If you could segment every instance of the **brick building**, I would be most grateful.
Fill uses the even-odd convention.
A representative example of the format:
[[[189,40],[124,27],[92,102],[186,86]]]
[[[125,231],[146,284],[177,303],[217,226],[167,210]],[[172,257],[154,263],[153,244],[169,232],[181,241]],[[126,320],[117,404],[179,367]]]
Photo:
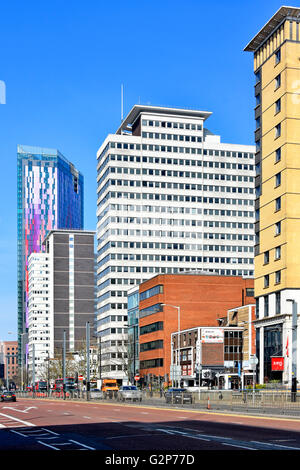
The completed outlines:
[[[237,276],[223,276],[204,274],[179,274],[177,275],[159,275],[141,284],[139,288],[140,299],[139,308],[139,321],[140,335],[139,339],[140,349],[139,357],[140,361],[140,375],[145,378],[151,374],[164,380],[170,376],[171,354],[171,334],[180,330],[181,331],[201,326],[210,327],[218,327],[218,319],[227,315],[227,311],[238,305],[242,306],[254,302],[253,291],[254,282],[252,278],[245,278]]]
[[[8,378],[9,382],[13,382],[16,383],[18,374],[18,341],[2,341],[0,344],[0,377],[6,385],[6,379]]]

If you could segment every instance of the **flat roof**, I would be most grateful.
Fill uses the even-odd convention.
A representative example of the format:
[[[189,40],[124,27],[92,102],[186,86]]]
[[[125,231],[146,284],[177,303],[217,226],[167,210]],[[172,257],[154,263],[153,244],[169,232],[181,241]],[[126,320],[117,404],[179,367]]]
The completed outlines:
[[[147,112],[147,113],[171,115],[177,116],[201,118],[201,119],[205,120],[213,113],[211,112],[191,109],[185,108],[165,107],[148,105],[134,105],[118,129],[116,134],[121,134],[121,131],[131,131],[132,126],[141,113]]]
[[[300,7],[282,6],[278,10],[256,35],[248,44],[243,51],[255,52],[262,44],[272,33],[282,22],[286,18],[300,18]]]
[[[58,233],[72,233],[82,235],[86,234],[95,235],[96,232],[91,230],[79,229],[71,229],[65,228],[67,229],[51,229],[45,237],[43,241],[43,244],[45,244],[45,241],[49,238],[51,234]]]

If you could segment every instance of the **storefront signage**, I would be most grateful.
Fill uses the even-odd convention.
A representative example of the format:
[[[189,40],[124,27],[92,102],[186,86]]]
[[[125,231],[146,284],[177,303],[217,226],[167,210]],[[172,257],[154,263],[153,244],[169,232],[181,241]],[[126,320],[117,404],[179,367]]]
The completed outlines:
[[[207,329],[209,328],[205,329],[201,329],[201,342],[204,343],[223,343],[224,341],[224,330],[220,328],[213,328]]]
[[[271,359],[271,363],[272,371],[283,371],[284,369],[284,357],[272,357]]]

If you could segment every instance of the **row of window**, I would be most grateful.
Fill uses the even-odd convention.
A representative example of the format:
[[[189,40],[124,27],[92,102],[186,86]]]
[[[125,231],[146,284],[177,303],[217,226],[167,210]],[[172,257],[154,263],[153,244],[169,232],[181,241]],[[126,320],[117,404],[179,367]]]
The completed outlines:
[[[116,192],[108,191],[98,204],[99,209],[112,199],[126,199],[139,200],[141,199],[146,200],[159,201],[178,202],[201,203],[204,199],[200,196],[193,196],[185,195],[169,194],[153,193]],[[223,192],[225,192],[225,186],[203,186],[203,190],[206,191],[208,187],[210,191],[213,190],[219,193],[219,188]],[[242,204],[254,205],[254,200],[248,200],[238,199],[238,203],[241,205]],[[232,193],[237,193],[237,188],[232,188]],[[227,187],[226,192],[229,193],[231,188],[232,187]],[[253,190],[250,191],[253,192]]]
[[[168,121],[147,120],[142,119],[142,124],[143,126],[156,127],[170,128],[179,129],[194,130],[201,131],[202,129],[202,124],[187,123]]]
[[[164,133],[143,132],[142,133],[142,138],[145,138],[159,140],[169,140],[185,142],[192,142],[197,143],[195,142],[201,143],[202,141],[202,137],[198,136],[188,135]]]
[[[279,291],[275,293],[275,314],[277,315],[281,313],[281,292]],[[269,315],[270,312],[269,311],[270,304],[269,303],[269,295],[265,295],[263,298],[263,308],[264,306],[263,312],[265,317]],[[259,299],[256,299],[256,317],[259,318]]]
[[[108,315],[108,316],[104,318],[97,321],[97,326],[112,322],[117,322],[115,321],[122,322],[127,321],[127,316],[121,315]],[[110,304],[110,306],[115,305],[117,304]],[[101,313],[100,311],[97,313]],[[122,305],[124,304],[119,304]]]
[[[110,166],[104,173],[98,181],[99,187],[109,174],[118,174],[141,175],[162,177],[183,178],[188,178],[209,179],[245,182],[253,182],[254,178],[251,176],[236,175],[238,174],[217,173],[214,171],[210,173],[193,172],[189,171],[168,170],[162,169],[140,168],[118,167]],[[203,167],[211,168],[214,170],[214,168],[240,170],[248,171],[250,165],[253,171],[253,165],[231,164],[227,164],[225,168],[225,163],[213,162],[203,162]],[[211,163],[211,165],[207,164]]]
[[[277,270],[279,271],[275,271],[274,276],[274,283],[275,285],[281,283],[281,270]],[[266,288],[270,287],[270,274],[268,274],[264,276],[264,288]]]
[[[149,181],[127,180],[121,180],[109,179],[101,189],[98,193],[98,197],[101,197],[104,192],[111,186],[117,186],[140,187],[146,188],[167,189],[184,190],[201,191],[204,189],[202,185],[197,184],[183,183],[169,183],[161,181]],[[216,192],[239,193],[240,194],[253,194],[255,190],[251,187],[239,187],[235,186],[233,187],[225,185],[226,186],[213,186],[213,190]],[[172,195],[164,195],[167,197],[175,197]],[[214,176],[212,173],[212,177]]]
[[[140,294],[140,299],[141,301],[149,298],[155,295],[162,294],[163,292],[163,285],[157,285],[145,291]]]
[[[202,166],[202,160],[190,160],[186,159],[180,160],[169,157],[168,158],[164,157],[143,156],[118,154],[109,154],[98,168],[98,175],[109,161],[115,161],[153,163],[161,165],[163,164],[180,165]],[[193,153],[197,153],[197,155],[232,158],[247,158],[253,159],[255,154],[251,153],[239,152],[196,148]],[[130,150],[141,150],[141,144],[130,144]],[[129,149],[129,144],[125,144],[119,143],[120,147],[115,147],[120,148]],[[101,155],[99,159],[100,163],[108,147]],[[158,146],[149,145],[149,146],[153,152],[153,147],[160,147]],[[115,148],[111,143],[110,148]],[[183,153],[183,149],[180,153]]]
[[[181,218],[177,219],[158,218],[144,217],[118,217],[112,216],[106,218],[102,224],[98,226],[98,232],[102,231],[107,225],[116,224],[131,224],[141,225],[140,224],[146,225],[167,226],[171,227],[176,226],[183,226],[202,227],[202,220],[188,219]],[[204,215],[209,215],[214,216],[243,218],[243,220],[246,218],[253,218],[254,214],[253,212],[245,211],[228,210],[210,209],[204,209],[203,212]]]
[[[202,239],[202,232],[176,231],[150,230],[119,229],[108,229],[99,239],[99,243],[103,243],[107,238],[111,236],[115,236],[152,237],[156,237],[160,238],[162,237],[177,238]],[[245,229],[252,230],[254,225],[255,224],[250,223],[234,222],[224,222],[222,226],[222,222],[214,221],[204,221],[204,227],[220,227],[236,229]]]
[[[110,248],[128,248],[137,249],[144,248],[142,249],[171,250],[179,250],[194,251],[198,251],[202,249],[202,245],[198,244],[173,243],[157,242],[140,242],[114,241],[110,241],[103,246],[99,252],[100,255]],[[254,235],[220,233],[208,234],[204,233],[204,238],[211,238],[210,235],[214,235],[214,239],[239,240],[248,240],[252,241],[254,239]]]
[[[149,212],[175,214],[183,214],[202,215],[202,208],[190,207],[159,206],[118,204],[108,204],[102,212],[98,216],[98,221],[99,221],[106,216],[108,212],[113,211],[120,211],[124,213],[131,212]],[[247,206],[250,205],[254,205],[254,201],[246,199],[240,199],[208,197],[203,197],[203,203],[226,205],[243,205]],[[248,216],[253,218],[254,214],[250,212],[247,216],[244,212],[242,216],[246,217]],[[240,210],[237,214],[237,216],[241,217]]]
[[[140,369],[146,369],[150,368],[163,367],[163,362],[164,362],[163,358],[158,358],[156,359],[147,360],[143,361],[140,361]]]

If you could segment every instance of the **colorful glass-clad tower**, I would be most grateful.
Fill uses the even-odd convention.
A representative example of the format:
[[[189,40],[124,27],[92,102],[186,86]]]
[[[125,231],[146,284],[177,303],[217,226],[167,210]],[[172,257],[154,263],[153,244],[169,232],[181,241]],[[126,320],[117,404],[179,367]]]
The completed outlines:
[[[18,321],[19,363],[21,363],[21,355],[25,353],[26,335],[28,320],[28,256],[34,252],[38,253],[44,251],[43,240],[51,229],[83,229],[83,192],[84,186],[82,174],[57,150],[51,149],[19,145],[17,151],[17,185],[18,235],[17,259],[18,265]]]

